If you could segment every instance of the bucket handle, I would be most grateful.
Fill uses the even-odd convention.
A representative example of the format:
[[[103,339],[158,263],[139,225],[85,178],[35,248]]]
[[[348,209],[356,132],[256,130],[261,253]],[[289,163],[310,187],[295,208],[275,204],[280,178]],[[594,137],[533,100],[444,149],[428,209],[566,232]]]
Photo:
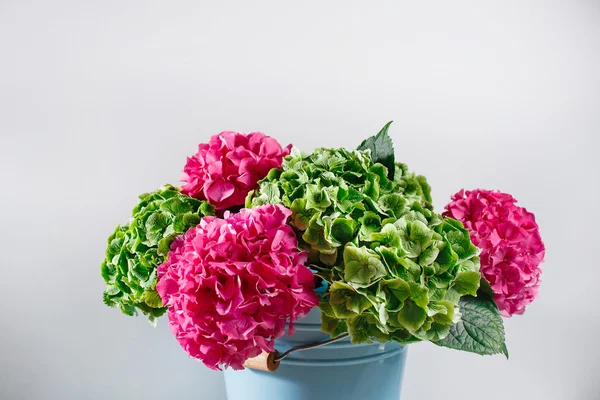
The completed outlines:
[[[259,370],[270,372],[275,372],[279,367],[281,359],[282,360],[292,353],[299,351],[307,350],[323,346],[340,341],[348,337],[349,333],[345,333],[334,338],[319,342],[294,347],[281,354],[277,351],[269,353],[264,351],[258,356],[247,360],[244,364],[244,367]]]

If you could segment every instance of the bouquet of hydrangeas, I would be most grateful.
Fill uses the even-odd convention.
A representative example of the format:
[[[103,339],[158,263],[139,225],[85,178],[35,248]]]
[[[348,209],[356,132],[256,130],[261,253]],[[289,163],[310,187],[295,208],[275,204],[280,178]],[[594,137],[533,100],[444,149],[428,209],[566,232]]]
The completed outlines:
[[[457,192],[441,215],[432,210],[430,187],[425,178],[410,171],[406,165],[396,160],[387,126],[354,149],[319,148],[308,154],[290,146],[282,147],[276,140],[261,133],[222,132],[200,146],[184,167],[181,188],[167,185],[150,194],[141,195],[130,220],[112,233],[100,271],[107,285],[103,301],[130,316],[141,312],[153,322],[166,312],[170,329],[186,352],[213,369],[225,367],[241,369],[248,359],[274,350],[274,340],[294,332],[294,321],[316,307],[321,310],[322,330],[333,337],[348,333],[352,343],[395,341],[403,345],[426,340],[440,346],[482,354],[507,354],[502,317],[523,313],[526,305],[536,299],[545,249],[533,214],[518,206],[512,196],[497,191],[479,190]]]

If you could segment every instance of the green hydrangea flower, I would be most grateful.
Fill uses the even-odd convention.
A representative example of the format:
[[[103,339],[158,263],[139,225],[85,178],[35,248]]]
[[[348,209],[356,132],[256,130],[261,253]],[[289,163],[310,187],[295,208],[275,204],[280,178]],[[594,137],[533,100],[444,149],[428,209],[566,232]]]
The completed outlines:
[[[411,174],[405,164],[396,163],[394,177],[391,181],[388,177],[387,168],[371,159],[369,151],[319,148],[309,155],[303,155],[294,148],[291,155],[285,158],[281,169],[273,169],[259,184],[259,190],[249,193],[246,206],[251,207],[267,203],[282,204],[292,210],[292,225],[302,233],[302,241],[310,246],[312,260],[332,266],[342,259],[338,251],[354,239],[366,237],[381,225],[382,220],[389,218],[395,220],[407,212],[413,203],[421,204],[425,209],[431,209],[430,188],[424,177]]]
[[[139,196],[140,201],[133,210],[129,223],[123,226],[118,226],[109,238],[105,259],[101,265],[101,273],[107,285],[103,298],[105,304],[112,307],[119,307],[124,314],[132,316],[139,311],[148,316],[152,323],[166,311],[158,294],[155,289],[157,278],[157,266],[165,261],[173,239],[199,223],[203,216],[214,215],[214,208],[206,202],[181,194],[178,188],[166,184],[157,191]]]
[[[480,278],[477,248],[471,243],[468,231],[458,221],[440,216],[432,211],[430,189],[424,177],[410,173],[405,164],[391,162],[395,169],[391,175],[385,166],[372,160],[370,150],[317,149],[310,156],[294,151],[285,159],[281,170],[272,170],[260,184],[259,189],[248,196],[247,207],[267,203],[282,204],[292,210],[291,223],[298,235],[300,245],[309,252],[310,265],[330,286],[320,305],[323,317],[323,329],[334,336],[348,330],[354,343],[366,342],[374,338],[381,341],[393,340],[403,343],[425,340],[439,340],[447,335],[451,325],[460,318],[458,303],[461,296],[476,293]]]

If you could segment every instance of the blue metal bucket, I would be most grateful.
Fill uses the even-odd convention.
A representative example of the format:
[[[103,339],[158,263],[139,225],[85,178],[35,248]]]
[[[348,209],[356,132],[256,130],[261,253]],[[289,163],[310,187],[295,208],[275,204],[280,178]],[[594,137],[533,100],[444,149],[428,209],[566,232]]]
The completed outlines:
[[[331,400],[335,399],[354,400],[376,399],[381,400],[399,400],[407,348],[396,343],[351,345],[348,338],[322,347],[292,353],[282,361],[279,369],[274,372],[266,372],[249,369],[241,371],[225,370],[227,400]],[[281,353],[293,347],[325,340],[330,337],[320,330],[320,311],[316,308],[304,318],[298,320],[294,325],[298,331],[293,335],[285,337],[276,341],[276,349]]]

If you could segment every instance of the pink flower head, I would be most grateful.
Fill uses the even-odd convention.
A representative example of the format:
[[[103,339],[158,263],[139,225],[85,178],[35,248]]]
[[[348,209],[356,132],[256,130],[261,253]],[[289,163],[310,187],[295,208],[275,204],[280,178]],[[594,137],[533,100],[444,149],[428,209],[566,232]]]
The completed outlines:
[[[211,137],[208,144],[200,144],[197,153],[187,159],[181,180],[185,183],[180,190],[185,194],[206,201],[214,205],[217,210],[221,210],[236,206],[244,205],[247,194],[258,187],[257,182],[265,177],[272,168],[280,168],[284,157],[290,153],[291,145],[284,148],[274,139],[259,132],[254,132],[247,135],[240,133],[226,131]]]
[[[299,250],[295,232],[285,223],[292,212],[283,206],[270,204],[251,209],[244,209],[234,214],[226,211],[223,218],[207,217],[173,242],[167,261],[158,267],[159,280],[156,288],[164,304],[168,306],[169,328],[189,355],[202,361],[210,368],[217,370],[222,366],[243,369],[244,360],[258,355],[263,351],[274,352],[274,339],[284,336],[286,321],[290,322],[289,333],[295,332],[292,322],[318,304],[318,299],[314,291],[314,275],[304,264],[307,260],[307,254]]]
[[[460,220],[469,231],[473,243],[482,249],[481,256],[481,273],[490,284],[495,294],[495,300],[502,315],[508,317],[514,314],[523,314],[526,306],[537,297],[541,271],[539,267],[544,258],[545,250],[534,215],[522,207],[516,206],[516,201],[511,195],[501,192],[478,189],[473,191],[460,191],[452,197],[452,201],[445,207],[446,211],[443,215]]]

